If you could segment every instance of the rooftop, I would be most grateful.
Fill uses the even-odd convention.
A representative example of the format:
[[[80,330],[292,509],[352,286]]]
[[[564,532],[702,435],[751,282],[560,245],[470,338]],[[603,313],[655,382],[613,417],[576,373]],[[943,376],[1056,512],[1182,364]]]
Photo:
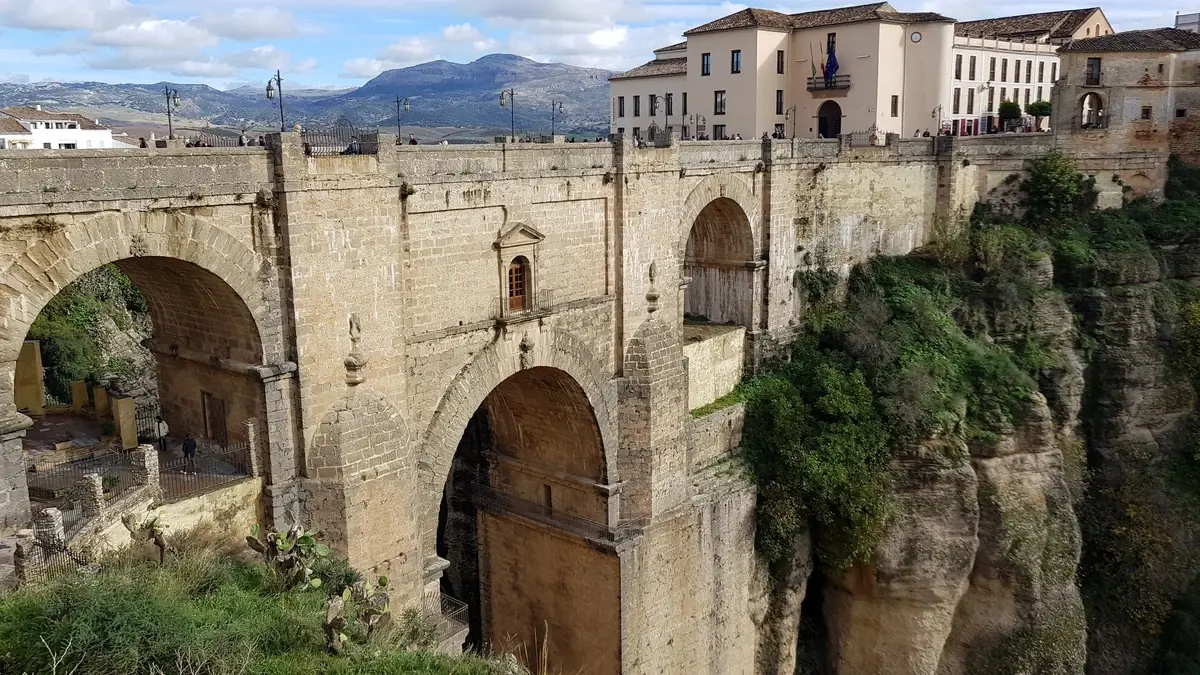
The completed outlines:
[[[1142,51],[1158,52],[1200,50],[1200,34],[1175,28],[1159,28],[1155,29],[1125,31],[1103,36],[1073,40],[1060,48],[1059,52],[1109,52]]]
[[[1070,38],[1099,7],[1047,12],[962,22],[956,23],[955,32],[958,36],[997,38],[1010,38],[1033,37],[1045,35],[1052,39]]]
[[[11,134],[30,134],[31,132],[21,125],[17,119],[4,115],[0,115],[0,134],[10,135]]]
[[[686,74],[687,68],[687,60],[684,56],[679,58],[661,59],[654,60],[626,72],[610,77],[610,81],[615,80],[648,77],[676,75]]]
[[[685,32],[685,36],[717,31],[754,27],[784,30],[803,29],[842,24],[870,21],[899,22],[908,23],[953,22],[952,18],[933,12],[898,12],[886,2],[867,4],[791,14],[784,14],[776,11],[752,8],[743,10],[697,27]]]
[[[80,129],[89,130],[103,130],[107,128],[90,119],[76,113],[64,112],[56,112],[24,106],[18,106],[0,109],[0,113],[22,121],[73,121],[79,124]]]
[[[688,42],[684,41],[654,50],[654,53],[659,53],[673,51],[677,51],[686,50]]]

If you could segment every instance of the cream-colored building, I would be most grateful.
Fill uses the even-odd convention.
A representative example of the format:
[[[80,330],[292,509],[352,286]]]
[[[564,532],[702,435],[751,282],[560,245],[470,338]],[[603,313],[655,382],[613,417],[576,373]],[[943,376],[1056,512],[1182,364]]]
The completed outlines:
[[[1024,112],[1031,102],[1051,100],[1051,92],[1059,71],[1058,47],[1072,40],[1111,34],[1112,27],[1100,8],[1093,7],[956,23],[953,56],[953,76],[949,107],[942,117],[943,125],[956,135],[976,135],[1001,126],[998,114],[1000,102],[1007,100],[1016,101]],[[1035,121],[1032,116],[1026,116],[1021,123],[1031,129]],[[1046,128],[1049,120],[1042,120],[1042,129]]]
[[[1175,28],[1196,33],[1200,33],[1200,12],[1195,13],[1185,14],[1177,13],[1175,19]]]
[[[612,78],[612,132],[646,136],[650,127],[680,131],[685,136],[750,139],[773,134],[802,137],[830,137],[874,127],[881,132],[909,133],[930,127],[933,111],[947,102],[950,89],[950,51],[954,40],[953,19],[934,13],[900,13],[885,3],[790,14],[750,8],[686,31],[686,42],[657,50],[654,61]],[[832,77],[825,78],[823,68],[831,52],[840,65]]]

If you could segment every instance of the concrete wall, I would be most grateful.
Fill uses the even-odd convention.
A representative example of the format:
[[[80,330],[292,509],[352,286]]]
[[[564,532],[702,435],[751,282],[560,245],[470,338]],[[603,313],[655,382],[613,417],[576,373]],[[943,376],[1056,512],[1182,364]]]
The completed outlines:
[[[685,341],[683,352],[688,361],[688,409],[694,410],[708,404],[733,391],[742,378],[744,357],[745,328],[739,327],[717,326],[687,326],[684,331]]]

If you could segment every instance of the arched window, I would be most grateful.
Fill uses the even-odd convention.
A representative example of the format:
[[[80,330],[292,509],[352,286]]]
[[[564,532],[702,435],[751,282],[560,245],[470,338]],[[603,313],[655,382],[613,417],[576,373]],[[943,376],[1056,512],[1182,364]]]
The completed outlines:
[[[507,272],[507,283],[508,311],[513,312],[521,312],[528,310],[528,293],[530,285],[530,269],[528,260],[523,256],[518,256],[510,262]]]

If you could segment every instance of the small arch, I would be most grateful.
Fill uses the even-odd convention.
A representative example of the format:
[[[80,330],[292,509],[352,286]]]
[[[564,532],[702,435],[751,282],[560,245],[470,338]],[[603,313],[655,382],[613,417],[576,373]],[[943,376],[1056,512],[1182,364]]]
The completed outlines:
[[[841,128],[842,122],[842,111],[838,103],[831,100],[827,100],[818,108],[818,138],[837,138],[842,132]]]
[[[507,305],[509,313],[519,313],[531,309],[532,270],[528,259],[524,256],[517,256],[510,261],[506,272],[507,284]]]
[[[1103,99],[1098,92],[1088,92],[1081,97],[1078,104],[1077,115],[1079,122],[1079,127],[1083,129],[1098,128],[1107,128],[1107,116]]]

